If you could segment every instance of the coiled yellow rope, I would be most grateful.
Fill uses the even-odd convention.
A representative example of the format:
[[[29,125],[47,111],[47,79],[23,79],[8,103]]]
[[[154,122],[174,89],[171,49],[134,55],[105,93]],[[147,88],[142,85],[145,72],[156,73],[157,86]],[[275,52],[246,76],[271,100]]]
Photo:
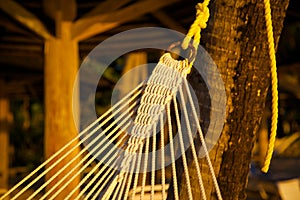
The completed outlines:
[[[269,53],[271,64],[271,76],[272,104],[272,111],[271,126],[271,130],[269,144],[266,157],[265,158],[265,162],[262,168],[263,173],[264,172],[268,172],[273,152],[276,136],[277,129],[278,115],[278,85],[277,74],[276,61],[274,43],[273,31],[272,24],[271,11],[270,4],[270,0],[264,0],[265,14],[266,25],[267,29],[267,33],[269,48]]]

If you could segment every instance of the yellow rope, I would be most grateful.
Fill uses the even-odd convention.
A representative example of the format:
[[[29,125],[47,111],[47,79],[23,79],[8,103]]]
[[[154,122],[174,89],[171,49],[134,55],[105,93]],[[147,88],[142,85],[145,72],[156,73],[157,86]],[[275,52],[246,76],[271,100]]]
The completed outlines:
[[[278,109],[278,90],[276,62],[274,43],[272,23],[271,14],[270,4],[269,0],[264,0],[265,11],[265,15],[267,30],[268,39],[269,47],[269,54],[271,61],[271,72],[272,88],[271,86],[272,92],[272,113],[271,132],[270,137],[267,154],[266,156],[264,165],[262,169],[263,172],[267,172],[269,168],[274,148],[274,144],[275,142],[277,129]],[[201,35],[201,30],[207,27],[207,23],[209,16],[209,12],[208,5],[210,0],[204,0],[203,3],[198,3],[196,7],[197,12],[196,13],[196,19],[195,19],[182,43],[182,48],[187,49],[193,37],[193,42],[192,44],[196,52],[200,43]],[[194,60],[192,60],[189,65],[188,74],[190,73]]]
[[[193,42],[192,44],[195,49],[196,52],[197,50],[200,42],[201,36],[201,29],[205,29],[207,27],[207,23],[209,16],[209,12],[208,5],[210,0],[204,0],[203,3],[198,3],[196,6],[196,18],[192,25],[191,26],[187,34],[182,43],[182,47],[183,49],[187,49],[189,45],[192,38],[193,38]],[[194,60],[190,61],[190,64],[188,73],[190,73],[191,68],[194,62]]]
[[[272,110],[271,127],[271,131],[268,149],[267,154],[265,158],[265,162],[263,168],[262,166],[262,171],[266,173],[267,172],[268,172],[272,156],[274,148],[274,145],[276,137],[277,128],[278,110],[278,83],[277,76],[276,61],[274,43],[273,33],[272,22],[270,5],[270,1],[268,0],[264,0],[265,12],[265,18],[266,22],[267,32],[269,47],[269,54],[271,62],[271,72],[272,88],[271,86],[272,92]]]

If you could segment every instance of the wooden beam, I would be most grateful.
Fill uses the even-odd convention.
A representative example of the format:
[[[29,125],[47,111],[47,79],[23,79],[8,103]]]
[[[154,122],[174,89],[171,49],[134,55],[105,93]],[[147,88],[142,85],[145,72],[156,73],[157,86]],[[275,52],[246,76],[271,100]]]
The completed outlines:
[[[36,37],[26,37],[18,35],[10,34],[9,35],[5,35],[1,36],[1,40],[6,42],[7,43],[11,43],[15,44],[15,43],[32,44],[41,44],[41,46],[44,42],[43,40]]]
[[[184,28],[177,22],[172,18],[167,15],[167,14],[160,10],[158,10],[153,12],[152,11],[152,15],[156,18],[164,25],[171,29],[175,30],[182,33],[186,33],[188,31]]]
[[[23,44],[18,45],[10,44],[0,44],[0,50],[4,51],[9,50],[21,50],[26,51],[43,52],[43,46],[38,44],[29,44],[21,45]]]
[[[62,0],[64,1],[58,0],[43,0],[43,8],[46,14],[50,17],[55,21],[55,36],[59,38],[63,35],[62,30],[62,23],[65,22],[71,22],[76,18],[77,14],[77,5],[76,0]]]
[[[43,71],[39,71],[35,72],[36,71],[22,72],[11,72],[13,71],[6,72],[2,72],[1,70],[0,78],[3,79],[7,78],[5,84],[6,82],[6,89],[9,88],[11,88],[13,86],[19,87],[27,84],[31,84],[38,81],[43,81]],[[42,84],[41,87],[43,87]]]
[[[18,26],[17,24],[10,20],[8,20],[4,18],[0,18],[0,22],[1,26],[5,28],[7,32],[8,31],[10,32],[17,33],[27,35],[32,35],[32,33],[31,33],[23,28],[23,27]]]
[[[107,0],[105,1],[98,4],[100,5],[97,6],[89,12],[82,17],[89,17],[93,16],[102,15],[102,14],[114,11],[119,8],[131,1],[132,0]]]
[[[84,17],[76,21],[73,27],[73,38],[80,41],[101,33],[105,31],[109,30],[123,23],[133,20],[138,17],[147,13],[152,12],[175,2],[180,0],[170,0],[166,1],[158,0],[146,0],[144,1],[140,1],[123,9],[115,11],[110,13],[94,16]]]
[[[28,55],[28,52],[26,56],[26,51],[21,51],[23,52],[16,52],[18,53],[11,52],[13,53],[8,52],[4,53],[0,53],[0,73],[3,73],[4,70],[2,69],[9,70],[10,70],[16,66],[20,67],[19,68],[19,69],[28,70],[42,70],[43,68],[43,60],[42,55],[32,55],[34,54]]]
[[[54,20],[56,21],[58,20],[67,21],[71,21],[75,19],[77,14],[77,4],[75,0],[43,0],[43,8],[46,14]]]
[[[51,37],[51,35],[48,31],[44,25],[37,17],[17,3],[12,0],[1,0],[0,3],[0,9],[1,9],[12,17],[17,21],[21,23],[26,27],[45,39],[47,39]]]

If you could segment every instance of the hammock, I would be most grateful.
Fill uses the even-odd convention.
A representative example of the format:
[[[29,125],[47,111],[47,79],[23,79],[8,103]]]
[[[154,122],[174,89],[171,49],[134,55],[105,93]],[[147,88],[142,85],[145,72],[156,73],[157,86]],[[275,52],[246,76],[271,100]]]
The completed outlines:
[[[197,150],[194,142],[195,134],[194,130],[196,125],[197,135],[202,144],[218,197],[222,200],[220,191],[208,153],[199,121],[198,112],[195,106],[186,77],[189,70],[189,59],[179,61],[172,58],[170,53],[164,53],[146,84],[141,84],[98,119],[78,135],[82,143],[98,133],[72,160],[25,199],[33,199],[40,193],[39,199],[55,199],[59,194],[76,176],[84,171],[98,156],[102,159],[84,176],[79,184],[64,198],[69,200],[80,187],[80,192],[75,199],[95,199],[101,197],[105,199],[134,199],[138,192],[141,199],[145,198],[147,187],[152,199],[157,198],[157,189],[161,190],[161,199],[166,199],[166,191],[171,181],[166,179],[166,173],[172,173],[175,200],[179,198],[177,176],[175,161],[178,157],[182,157],[185,178],[187,182],[189,198],[192,199],[192,192],[187,163],[186,148],[191,148],[193,160],[198,160]],[[41,179],[47,173],[74,150],[75,146],[65,154],[60,154],[78,138],[76,138],[68,144],[13,188],[14,189],[27,182],[31,176],[42,169],[55,158],[59,158],[53,164],[31,181],[11,199],[16,199]],[[84,154],[80,163],[71,170],[57,183],[44,193],[43,189],[73,162]],[[198,162],[195,161],[199,185],[204,200],[206,198],[205,191]],[[114,116],[118,116],[108,127],[104,127]],[[182,106],[182,117],[179,112],[178,101]],[[146,186],[146,179],[150,179],[150,186]],[[168,164],[172,164],[170,169],[164,169]],[[152,154],[160,145],[160,151]],[[76,175],[69,176],[76,170]],[[133,122],[129,120],[135,115]],[[193,113],[188,113],[189,107]],[[177,101],[177,92],[179,96]],[[168,142],[169,146],[164,144]],[[172,110],[174,115],[171,115]]]
[[[195,59],[195,55],[183,60],[175,60],[170,53],[165,53],[160,59],[148,80],[140,84],[105,113],[85,129],[81,133],[32,172],[0,198],[4,199],[13,193],[12,200],[20,198],[33,199],[55,199],[77,175],[82,175],[81,181],[64,199],[149,199],[166,199],[168,195],[173,195],[175,199],[180,199],[178,180],[178,170],[182,169],[189,199],[193,199],[193,193],[188,166],[190,162],[194,160],[199,188],[203,200],[208,199],[205,189],[198,160],[199,156],[199,143],[204,153],[217,199],[221,200],[222,196],[208,151],[204,135],[201,128],[198,110],[196,106],[186,77],[189,73]],[[192,48],[196,52],[200,41],[200,30],[205,28],[209,15],[207,0],[197,6],[197,17],[182,45],[183,49],[187,49],[193,36],[194,38]],[[51,177],[40,185],[30,194],[24,197],[26,192],[40,182],[47,173],[86,141],[89,141],[74,158]],[[56,184],[45,190],[46,186],[62,173],[66,173]],[[80,163],[70,170],[65,172],[72,162],[80,158]],[[266,11],[269,4],[266,0]],[[167,193],[168,187],[173,189]],[[267,11],[266,16],[271,14]],[[80,137],[80,142],[76,143]]]

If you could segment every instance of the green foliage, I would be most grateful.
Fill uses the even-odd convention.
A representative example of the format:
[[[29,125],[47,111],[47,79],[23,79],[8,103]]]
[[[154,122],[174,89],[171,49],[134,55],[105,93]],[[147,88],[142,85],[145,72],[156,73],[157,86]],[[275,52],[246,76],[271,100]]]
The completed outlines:
[[[23,100],[17,100],[11,102],[11,111],[13,115],[14,121],[10,131],[10,142],[13,148],[12,154],[10,162],[11,167],[20,167],[20,166],[28,168],[29,171],[33,169],[40,164],[43,159],[43,154],[44,150],[43,146],[44,118],[44,113],[43,106],[42,102],[36,101],[30,101],[28,98]]]

